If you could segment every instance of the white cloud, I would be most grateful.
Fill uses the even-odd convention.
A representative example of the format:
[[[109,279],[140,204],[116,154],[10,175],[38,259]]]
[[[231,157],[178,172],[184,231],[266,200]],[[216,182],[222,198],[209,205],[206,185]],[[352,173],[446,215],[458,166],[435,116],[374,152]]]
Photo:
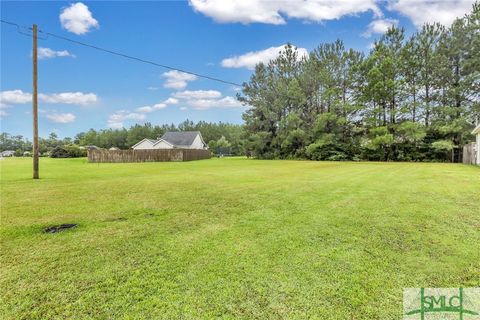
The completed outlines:
[[[145,120],[147,114],[167,107],[167,106],[181,103],[182,104],[179,109],[183,111],[187,110],[186,105],[198,110],[204,110],[214,108],[237,108],[242,107],[242,104],[233,97],[229,96],[222,97],[221,92],[214,90],[201,90],[191,91],[187,90],[172,94],[172,96],[157,104],[144,106],[136,108],[134,112],[123,110],[118,111],[110,115],[107,122],[108,127],[113,128],[123,128],[125,120]]]
[[[70,53],[70,52],[66,50],[58,51],[53,50],[49,48],[44,48],[40,47],[39,49],[38,47],[38,59],[47,59],[57,57],[74,57],[76,56]]]
[[[3,117],[8,115],[8,114],[5,110],[1,109],[0,110],[0,117]]]
[[[145,119],[145,114],[127,111],[128,110],[119,110],[109,116],[107,125],[111,128],[121,128],[125,125],[122,123],[126,120],[133,120],[140,121]]]
[[[200,110],[204,110],[214,108],[238,108],[243,106],[236,98],[229,96],[223,97],[221,92],[214,90],[199,90],[193,91],[185,90],[187,91],[178,92],[173,94],[174,97],[182,100],[181,103],[189,106],[195,109]],[[183,106],[179,109],[183,111],[187,108]]]
[[[194,109],[200,110],[204,110],[214,108],[240,108],[244,106],[235,98],[230,96],[227,96],[220,99],[203,99],[187,100],[186,103]]]
[[[140,107],[136,108],[136,111],[140,113],[149,113],[154,111],[153,107],[149,106],[142,106],[144,107]]]
[[[58,93],[48,94],[39,93],[38,98],[40,103],[51,104],[64,104],[79,105],[84,106],[91,105],[97,102],[98,98],[96,94],[91,93],[73,92],[66,92],[62,93]],[[9,90],[0,92],[0,107],[3,109],[7,108],[11,105],[31,103],[32,99],[31,93],[24,92],[18,89],[16,90]],[[4,111],[4,116],[6,115]]]
[[[136,111],[140,113],[150,113],[156,110],[158,110],[163,109],[167,107],[167,104],[163,103],[159,103],[152,106],[146,106],[137,108]]]
[[[0,92],[0,102],[2,105],[19,104],[30,103],[32,98],[30,93],[23,92],[22,90],[10,90],[8,91],[4,91]]]
[[[150,87],[147,87],[148,90],[155,91],[159,89],[158,87],[148,86]]]
[[[212,99],[219,98],[222,96],[221,92],[214,90],[194,90],[196,91],[185,90],[187,91],[177,92],[172,95],[176,98],[183,99]]]
[[[178,102],[178,99],[172,98],[171,97],[167,99],[163,102],[166,104],[178,104],[179,100]]]
[[[167,104],[165,103],[159,103],[154,105],[151,107],[155,110],[163,109],[167,107]]]
[[[318,22],[328,20],[338,19],[346,15],[354,15],[370,11],[374,12],[376,16],[381,16],[381,12],[377,4],[377,0],[299,0],[277,1],[253,0],[190,0],[189,2],[194,10],[212,18],[216,21],[222,23],[242,23],[246,24],[255,23],[261,23],[278,25],[286,23],[286,18],[293,18],[308,21]]]
[[[370,37],[374,34],[383,34],[392,26],[397,26],[399,22],[397,19],[391,19],[385,18],[387,19],[380,19],[372,21],[368,26],[367,30],[361,35],[365,37]]]
[[[145,106],[137,108],[136,109],[137,112],[142,113],[150,113],[154,111],[166,108],[169,105],[178,103],[178,99],[172,98],[170,97],[162,102],[155,104],[151,106]]]
[[[70,123],[75,121],[76,117],[74,114],[70,113],[54,113],[50,114],[47,114],[46,117],[51,121],[57,123]]]
[[[229,68],[246,68],[252,70],[255,68],[255,65],[261,62],[265,63],[265,64],[279,56],[280,51],[284,50],[285,45],[276,47],[272,47],[262,50],[249,52],[245,54],[225,59],[221,61],[221,66]],[[308,51],[304,48],[299,48],[293,47],[297,49],[298,58],[308,55]]]
[[[447,26],[449,26],[456,18],[461,17],[472,10],[472,6],[475,0],[395,0],[390,0],[388,9],[397,11],[411,19],[414,24],[418,27],[420,27],[425,23],[439,22]]]
[[[96,103],[98,99],[97,95],[92,93],[72,92],[65,92],[63,93],[44,94],[40,93],[38,96],[40,101],[45,103],[66,104],[80,105],[84,106],[89,105]]]
[[[93,18],[92,14],[87,6],[80,2],[72,4],[68,7],[63,9],[59,17],[62,27],[69,31],[78,35],[84,34],[90,31],[91,28],[98,28],[99,24],[97,20]]]
[[[188,82],[196,80],[198,78],[194,75],[185,73],[175,70],[170,70],[172,71],[165,72],[162,76],[167,79],[166,80],[164,87],[168,88],[177,89],[182,89],[186,87]]]

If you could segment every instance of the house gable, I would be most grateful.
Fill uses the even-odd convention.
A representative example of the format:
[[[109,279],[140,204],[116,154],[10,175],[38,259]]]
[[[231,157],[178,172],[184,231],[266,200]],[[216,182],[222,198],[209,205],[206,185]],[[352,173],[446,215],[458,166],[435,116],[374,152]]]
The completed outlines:
[[[175,146],[168,142],[162,139],[160,139],[154,143],[152,147],[152,149],[171,149],[175,148]]]
[[[206,149],[207,147],[206,143],[204,142],[202,137],[201,134],[198,134],[194,140],[190,148],[195,149]]]
[[[149,139],[145,138],[133,146],[132,145],[132,149],[138,149],[136,150],[145,149],[153,149],[153,146],[156,141],[154,140]]]

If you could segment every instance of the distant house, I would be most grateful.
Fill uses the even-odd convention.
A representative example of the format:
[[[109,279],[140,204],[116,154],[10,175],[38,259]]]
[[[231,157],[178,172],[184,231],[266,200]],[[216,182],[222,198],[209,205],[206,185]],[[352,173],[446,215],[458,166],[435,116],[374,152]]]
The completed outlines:
[[[0,153],[0,157],[10,157],[14,156],[15,152],[15,151],[10,150],[6,150]]]
[[[120,150],[120,149],[116,147],[113,147],[109,148],[109,150]]]
[[[178,132],[167,132],[161,137],[156,140],[150,139],[144,139],[139,142],[131,148],[135,150],[156,149],[173,149],[177,148],[182,149],[208,149],[207,144],[205,143],[201,134],[199,131],[180,131]]]
[[[83,148],[89,150],[99,150],[100,148],[94,145],[86,145],[88,146],[84,146]]]
[[[475,148],[476,154],[476,164],[480,165],[480,123],[472,132],[473,135],[476,135],[476,144]]]

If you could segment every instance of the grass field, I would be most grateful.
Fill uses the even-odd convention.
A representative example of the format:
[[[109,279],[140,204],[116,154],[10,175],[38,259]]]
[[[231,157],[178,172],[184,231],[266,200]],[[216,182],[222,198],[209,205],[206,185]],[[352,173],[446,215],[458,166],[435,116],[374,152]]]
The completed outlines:
[[[182,163],[91,164],[84,159],[49,159],[41,158],[41,180],[31,180],[31,159],[8,159],[0,161],[1,175],[1,220],[0,319],[100,318],[194,319],[199,318],[251,318],[384,319],[399,319],[402,311],[402,290],[406,287],[472,287],[480,284],[480,168],[456,164],[354,163],[290,161],[263,161],[240,159],[216,159]],[[78,223],[79,227],[55,234],[42,233],[44,227],[62,223]]]

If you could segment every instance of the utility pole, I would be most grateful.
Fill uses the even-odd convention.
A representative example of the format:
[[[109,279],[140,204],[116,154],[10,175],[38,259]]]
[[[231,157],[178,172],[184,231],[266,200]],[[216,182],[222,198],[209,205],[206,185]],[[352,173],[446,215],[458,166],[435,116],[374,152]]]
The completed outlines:
[[[33,126],[33,179],[39,179],[39,155],[38,132],[38,102],[37,79],[38,75],[37,56],[37,25],[33,23],[32,33],[33,31],[33,46],[32,53],[33,75],[33,81],[32,104]]]

